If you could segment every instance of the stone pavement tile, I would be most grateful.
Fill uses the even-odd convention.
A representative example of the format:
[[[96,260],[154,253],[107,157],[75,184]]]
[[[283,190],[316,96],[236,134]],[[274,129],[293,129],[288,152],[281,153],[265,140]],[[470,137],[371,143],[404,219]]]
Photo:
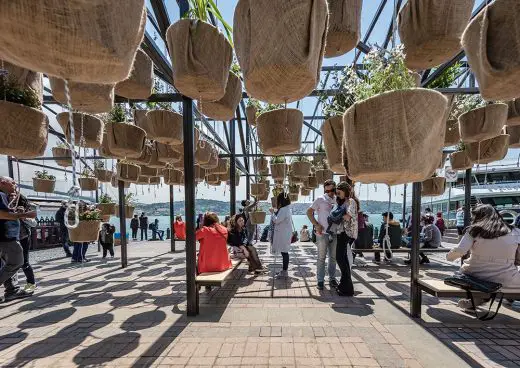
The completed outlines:
[[[353,345],[355,346],[357,350],[361,357],[372,358],[373,356],[366,343],[354,343]]]
[[[218,354],[218,357],[230,357],[233,349],[234,344],[230,343],[224,343],[221,348]]]
[[[295,363],[297,367],[306,366],[310,366],[317,367],[322,366],[322,363],[321,358],[315,358],[317,357],[312,358],[306,357],[305,358],[301,357],[296,357],[295,359]]]
[[[207,365],[208,366],[212,366],[217,358],[213,357],[207,357],[193,356],[195,357],[191,357],[188,363],[188,365],[196,365],[203,366]]]
[[[353,366],[359,366],[374,367],[378,367],[380,366],[378,362],[375,359],[371,358],[367,358],[362,357],[358,358],[349,358],[350,361]]]
[[[161,359],[158,359],[159,363],[159,364],[166,365],[186,365],[191,358],[189,357],[165,357]]]
[[[271,356],[270,358],[269,356],[269,365],[278,365],[282,366],[291,365],[295,365],[295,358],[293,357],[281,357],[279,356],[275,357]]]
[[[260,330],[260,332],[259,336],[262,337],[267,337],[271,336],[271,327],[269,326],[262,326]]]
[[[220,357],[216,359],[215,364],[215,365],[230,366],[240,366],[242,358],[240,357],[226,357],[220,358]]]
[[[278,357],[282,356],[282,344],[277,342],[271,342],[270,345],[269,352],[269,356],[272,357]]]
[[[307,356],[313,358],[319,358],[320,356],[319,350],[318,349],[318,345],[315,343],[307,343],[306,346],[307,352]]]
[[[269,363],[269,357],[265,356],[266,357],[243,357],[241,363],[242,366],[249,366],[264,365],[268,365]]]

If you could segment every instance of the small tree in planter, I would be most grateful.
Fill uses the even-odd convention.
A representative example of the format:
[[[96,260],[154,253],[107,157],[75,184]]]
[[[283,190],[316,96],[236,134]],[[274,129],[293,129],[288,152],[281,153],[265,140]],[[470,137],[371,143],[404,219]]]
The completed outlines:
[[[98,180],[95,176],[93,172],[89,169],[85,167],[82,172],[81,176],[79,179],[79,183],[81,190],[88,191],[93,191],[97,190],[98,186]]]
[[[101,182],[106,183],[110,183],[112,179],[113,174],[112,170],[105,169],[103,160],[95,160],[94,163],[94,172],[97,179]]]
[[[99,201],[99,202],[96,207],[100,210],[101,215],[103,218],[103,220],[107,220],[111,217],[109,216],[115,215],[116,211],[116,204],[114,200],[106,193],[105,193],[100,196]]]
[[[146,136],[146,133],[143,129],[128,122],[125,111],[120,104],[116,104],[113,109],[109,114],[105,114],[105,123],[107,138],[108,148],[112,156],[123,159],[126,158],[136,158],[140,157],[144,149]]]
[[[99,234],[100,226],[102,222],[101,214],[100,210],[96,209],[92,206],[86,206],[81,204],[77,204],[79,207],[79,221],[76,227],[68,226],[69,236],[70,242],[86,242],[97,241]],[[69,225],[71,220],[71,212],[66,212]],[[69,211],[75,208],[71,207]]]
[[[53,193],[55,188],[56,180],[55,176],[49,174],[45,169],[41,171],[36,171],[33,180],[33,189],[35,192],[48,193]]]
[[[56,146],[52,148],[52,151],[53,157],[57,157],[54,159],[58,166],[64,167],[68,167],[72,166],[71,150],[67,144],[63,142],[59,142]]]
[[[288,166],[287,166],[285,157],[283,156],[276,156],[271,159],[270,165],[271,175],[272,176],[274,180],[283,180],[287,174],[288,170]]]

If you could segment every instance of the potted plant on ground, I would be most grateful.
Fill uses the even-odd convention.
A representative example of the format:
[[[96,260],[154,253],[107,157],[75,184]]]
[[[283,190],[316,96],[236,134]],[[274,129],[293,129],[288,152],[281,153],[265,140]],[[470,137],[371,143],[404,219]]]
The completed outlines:
[[[99,181],[105,183],[110,183],[112,179],[113,174],[112,170],[105,169],[103,160],[95,160],[94,163],[94,171],[95,175],[98,180]]]
[[[68,167],[72,166],[71,150],[67,144],[63,142],[58,142],[56,146],[51,149],[52,153],[58,166],[64,167]]]
[[[56,180],[55,176],[50,174],[45,170],[44,170],[34,172],[33,183],[33,189],[35,192],[48,193],[53,193],[55,188]]]
[[[111,215],[115,215],[116,211],[116,204],[114,200],[107,193],[103,193],[100,197],[97,206],[103,219],[105,222],[109,220]]]
[[[98,239],[100,227],[102,222],[101,214],[100,210],[96,209],[92,206],[85,206],[78,204],[80,206],[79,213],[79,221],[76,227],[72,228],[68,226],[69,238],[71,242],[90,242],[95,241]],[[71,214],[69,211],[69,223],[71,220]]]
[[[141,155],[145,145],[146,133],[143,129],[136,126],[130,123],[126,120],[125,112],[122,106],[118,104],[114,108],[109,114],[105,115],[106,120],[106,128],[108,143],[108,147],[111,154],[121,159],[128,158],[137,158]]]
[[[82,172],[81,176],[79,179],[79,185],[82,191],[96,191],[98,187],[98,180],[95,176],[93,172],[89,169],[85,167]]]

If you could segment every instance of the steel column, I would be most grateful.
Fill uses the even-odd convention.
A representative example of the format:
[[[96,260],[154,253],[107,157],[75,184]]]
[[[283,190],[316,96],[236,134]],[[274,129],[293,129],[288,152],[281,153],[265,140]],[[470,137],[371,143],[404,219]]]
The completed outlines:
[[[411,276],[410,309],[411,317],[420,318],[421,314],[421,299],[422,297],[418,282],[419,280],[419,243],[420,231],[421,193],[421,182],[413,183],[412,192],[412,234],[411,257]]]
[[[249,123],[246,123],[246,150],[244,160],[248,162],[247,168],[249,168],[250,140],[251,142],[250,131],[250,127]],[[246,174],[246,199],[249,199],[250,195],[250,172],[253,170],[248,170]]]
[[[471,221],[471,182],[472,170],[471,168],[466,170],[465,177],[465,201],[464,222],[464,226],[465,228],[469,226]]]
[[[14,172],[13,165],[13,161],[11,156],[7,156],[8,170],[8,174],[10,178],[14,179]]]
[[[406,211],[406,203],[407,189],[407,185],[406,183],[404,184],[403,197],[402,215],[402,220],[403,228],[405,227]]]
[[[231,216],[235,215],[236,211],[236,188],[235,184],[236,176],[235,178],[236,172],[236,155],[235,157],[236,146],[235,142],[236,134],[235,130],[236,120],[232,119],[230,122],[230,127],[229,131],[230,135],[230,152],[231,150],[230,165],[230,214]]]
[[[176,250],[175,236],[174,223],[174,215],[175,217],[174,210],[174,189],[172,185],[169,186],[170,202],[169,210],[170,212],[170,219],[171,237],[170,242],[171,248],[171,252],[175,252]]]
[[[448,205],[447,218],[447,222],[449,225],[450,217],[451,200],[452,182],[448,183],[449,187],[448,198]]]
[[[118,182],[119,212],[120,222],[120,229],[121,251],[121,264],[122,268],[126,268],[128,265],[127,244],[126,231],[126,220],[125,205],[125,201],[124,182],[120,180]]]

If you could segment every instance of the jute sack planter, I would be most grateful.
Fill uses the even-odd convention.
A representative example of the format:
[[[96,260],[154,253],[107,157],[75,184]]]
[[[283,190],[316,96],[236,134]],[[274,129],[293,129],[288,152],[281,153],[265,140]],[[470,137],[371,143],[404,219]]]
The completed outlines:
[[[382,183],[393,185],[422,181],[430,177],[440,162],[445,132],[445,116],[447,108],[447,100],[441,93],[427,89],[415,88],[388,92],[357,102],[347,110],[343,117],[344,126],[343,141],[343,160],[349,178],[356,182],[369,183]]]
[[[118,188],[119,182],[118,184],[119,178],[117,175],[114,175],[111,181],[111,183],[112,187],[117,188]],[[124,185],[124,188],[127,189],[130,187],[130,182],[127,182],[123,181]]]
[[[507,102],[508,108],[508,114],[507,118],[506,125],[511,126],[515,126],[520,125],[520,99],[515,99]]]
[[[69,237],[70,241],[76,243],[97,241],[99,237],[99,232],[102,222],[100,221],[79,221],[78,226],[72,229],[68,229]]]
[[[165,184],[170,185],[184,185],[184,175],[182,171],[178,170],[165,170],[164,176],[164,180]]]
[[[301,195],[307,197],[305,196],[309,196],[311,191],[310,190],[305,188],[301,188],[300,193]]]
[[[210,173],[220,175],[224,175],[224,176],[229,174],[229,159],[225,159],[221,158],[217,160],[219,161],[218,162],[217,167],[216,167],[210,171],[212,172]]]
[[[307,179],[307,188],[310,189],[314,189],[318,188],[319,184],[318,185],[317,177],[315,176],[309,176]]]
[[[151,158],[147,166],[151,168],[160,169],[164,168],[166,164],[160,161],[159,158],[159,154],[155,141],[152,148],[151,149]]]
[[[104,129],[104,124],[102,120],[95,116],[81,113],[72,113],[72,117],[74,126],[74,144],[81,147],[97,149],[101,147],[102,145]],[[69,120],[69,112],[62,112],[56,115],[56,119],[63,131],[68,142],[71,143],[71,132]]]
[[[267,200],[269,196],[269,193],[266,189],[266,191],[260,194],[257,198],[259,201],[263,201]]]
[[[3,61],[3,69],[7,71],[7,78],[10,82],[14,82],[14,86],[21,89],[30,88],[36,95],[40,104],[43,102],[43,77],[42,73],[37,73],[7,62],[8,61]]]
[[[330,117],[325,121],[321,128],[321,131],[325,148],[327,159],[329,166],[335,173],[345,173],[345,169],[343,165],[342,151],[343,129],[343,116]]]
[[[49,121],[47,117],[42,111],[16,103],[7,102],[2,99],[0,102],[0,119],[2,126],[2,134],[0,134],[0,154],[13,156],[22,159],[26,159],[38,157],[43,155],[47,146]]]
[[[54,159],[58,166],[64,167],[68,167],[72,166],[71,150],[67,148],[56,147],[52,147],[52,152]],[[61,157],[58,159],[55,157]],[[66,157],[71,157],[69,158],[64,158]]]
[[[362,0],[328,0],[329,16],[329,21],[328,30],[326,38],[325,56],[327,58],[340,56],[350,51],[355,48],[360,39],[361,31],[361,22]]]
[[[256,118],[257,108],[254,106],[251,105],[246,107],[246,111],[247,123],[251,125],[252,126],[256,126]]]
[[[151,59],[142,49],[138,49],[135,56],[131,73],[127,79],[116,84],[115,89],[115,93],[120,96],[130,99],[147,99],[152,94],[154,82],[153,63]]]
[[[120,122],[116,123],[110,122],[106,124],[106,129],[108,141],[108,147],[111,153],[121,158],[137,158],[141,156],[145,144],[146,134],[144,130],[132,124]]]
[[[271,175],[274,180],[280,179],[278,180],[283,180],[286,176],[288,172],[288,168],[287,164],[281,163],[277,163],[279,164],[270,164]]]
[[[235,116],[235,111],[239,104],[242,97],[242,84],[240,79],[233,73],[229,71],[229,75],[224,96],[220,99],[214,102],[198,101],[198,110],[208,117],[216,120],[227,121],[232,120]]]
[[[0,35],[0,58],[28,69],[69,80],[87,83],[115,83],[126,79],[130,73],[135,53],[143,38],[146,22],[146,8],[143,0],[130,0],[119,2],[108,0],[86,1],[45,1],[20,0],[6,2],[1,6],[0,17],[2,31]]]
[[[182,144],[174,145],[172,144],[171,146],[173,150],[179,153],[184,154],[184,145]],[[194,128],[194,142],[198,142],[200,134],[198,129],[196,128]]]
[[[265,192],[266,191],[266,187],[265,183],[253,183],[250,185],[251,195],[254,196],[258,196]]]
[[[260,211],[255,211],[250,213],[251,223],[255,225],[259,225],[264,224],[266,217],[266,212]]]
[[[292,203],[293,203],[297,202],[299,197],[298,194],[289,194],[289,198]]]
[[[421,183],[421,196],[438,196],[444,194],[446,186],[446,179],[443,177],[433,177],[426,180]]]
[[[219,176],[215,174],[210,174],[206,175],[206,180],[207,184],[214,186],[218,186],[221,184],[221,180]]]
[[[95,169],[95,175],[98,180],[99,181],[105,183],[110,183],[112,179],[113,175],[113,171],[112,170],[102,169]]]
[[[140,168],[140,174],[138,175],[145,177],[153,177],[158,175],[158,169],[156,168],[152,168],[148,166],[144,165],[141,165]]]
[[[463,114],[459,117],[460,136],[463,142],[467,143],[476,142],[492,138],[500,134],[507,120],[508,108],[506,104],[498,103],[478,108]]]
[[[311,167],[311,163],[306,161],[297,161],[291,163],[291,169],[292,175],[298,177],[303,178],[307,178],[310,174]]]
[[[149,180],[149,185],[160,185],[161,183],[161,177],[157,176],[155,177],[150,177]]]
[[[89,178],[79,178],[79,185],[82,191],[96,191],[98,188],[98,180],[97,178],[93,178],[87,177]]]
[[[509,143],[509,147],[512,148],[520,148],[520,126],[509,126],[511,127],[507,127],[507,134],[510,135]]]
[[[465,28],[469,21],[475,0],[409,0],[398,13],[398,28],[401,41],[405,47],[405,62],[408,68],[415,70],[424,70],[441,64],[457,54],[461,50],[460,40]]]
[[[124,163],[118,162],[117,165],[117,176],[119,180],[130,182],[135,182],[139,178],[141,170],[140,166],[128,163]]]
[[[263,113],[257,117],[257,131],[259,143],[262,152],[268,155],[282,155],[288,153],[293,153],[299,151],[301,146],[301,135],[303,123],[303,113],[296,109],[279,109]]]
[[[96,205],[97,209],[99,209],[102,216],[110,216],[115,215],[116,211],[116,203],[99,203]]]
[[[204,163],[201,163],[200,166],[209,171],[213,170],[214,169],[218,166],[219,161],[218,156],[216,153],[216,151],[213,151],[208,162]]]
[[[263,101],[273,103],[288,103],[302,99],[315,89],[320,77],[321,65],[324,53],[328,19],[328,9],[326,0],[290,0],[282,1],[262,0],[258,1],[240,0],[235,8],[233,30],[233,35],[235,50],[244,78],[245,88],[250,96]]]
[[[506,156],[509,145],[509,138],[510,138],[508,134],[501,134],[496,137],[479,142],[472,143],[467,145],[466,148],[470,160],[477,164],[488,164],[495,161],[502,160]]]
[[[135,184],[140,185],[148,185],[149,183],[150,177],[139,176]]]
[[[197,165],[195,165],[195,172],[194,170],[195,181],[200,182],[204,181],[206,173],[206,170],[203,168]]]
[[[102,144],[100,148],[99,149],[99,155],[102,157],[109,159],[116,159],[119,157],[118,156],[113,154],[110,150],[108,146],[108,137],[106,131],[103,134]]]
[[[211,160],[213,152],[213,150],[212,146],[208,143],[204,141],[198,141],[197,143],[196,141],[195,158],[195,162],[200,165],[206,164],[207,163]]]
[[[237,172],[235,176],[235,187],[238,187],[240,184],[240,173]],[[231,186],[231,182],[228,178],[228,180],[226,180],[226,185]]]
[[[299,194],[299,191],[300,189],[298,185],[290,185],[289,190],[289,194]]]
[[[444,147],[447,147],[457,145],[460,141],[460,136],[458,120],[448,120],[446,123],[445,136],[444,143]]]
[[[181,160],[182,156],[181,154],[173,150],[169,145],[162,143],[156,142],[155,145],[156,145],[156,149],[158,153],[158,160],[164,164],[170,163],[177,162]]]
[[[124,206],[125,214],[125,218],[127,219],[132,219],[135,211],[135,207],[131,205],[126,205]],[[120,217],[119,208],[119,206],[116,206],[116,217]]]
[[[253,164],[254,168],[257,173],[268,173],[269,171],[269,163],[267,159],[263,157],[259,157],[261,158],[253,159]]]
[[[478,82],[480,93],[485,100],[509,100],[520,96],[520,91],[518,87],[520,83],[520,47],[518,43],[520,36],[520,17],[520,3],[516,0],[499,0],[489,4],[470,22],[462,36],[462,44],[470,66]]]
[[[324,182],[328,180],[332,180],[334,175],[333,171],[332,171],[328,169],[320,169],[315,172],[316,179],[319,185],[323,184]]]
[[[215,101],[220,99],[224,96],[232,59],[232,47],[221,32],[215,27],[202,21],[187,19],[182,19],[171,25],[166,32],[168,47],[173,67],[173,77],[175,88],[184,95],[196,100],[200,99],[204,101]]]
[[[304,179],[301,177],[294,176],[291,174],[290,173],[288,180],[289,185],[300,185],[302,184]]]
[[[144,148],[140,156],[136,158],[133,158],[127,159],[128,162],[139,165],[147,165],[151,162],[152,158],[152,149],[153,143],[147,140],[145,142]]]
[[[183,143],[183,119],[182,115],[172,111],[164,110],[151,110],[146,115],[146,119],[135,120],[137,124],[146,131],[148,139],[152,139],[163,144],[174,145],[179,145]]]
[[[56,180],[52,180],[36,178],[33,178],[33,189],[35,192],[46,193],[53,193],[55,188]]]
[[[75,82],[69,81],[68,84],[70,100],[67,102],[67,98],[65,92],[65,84],[63,79],[53,77],[49,77],[50,86],[52,90],[53,99],[65,105],[69,102],[74,110],[93,114],[110,112],[112,110],[114,102],[114,84],[95,84]]]

